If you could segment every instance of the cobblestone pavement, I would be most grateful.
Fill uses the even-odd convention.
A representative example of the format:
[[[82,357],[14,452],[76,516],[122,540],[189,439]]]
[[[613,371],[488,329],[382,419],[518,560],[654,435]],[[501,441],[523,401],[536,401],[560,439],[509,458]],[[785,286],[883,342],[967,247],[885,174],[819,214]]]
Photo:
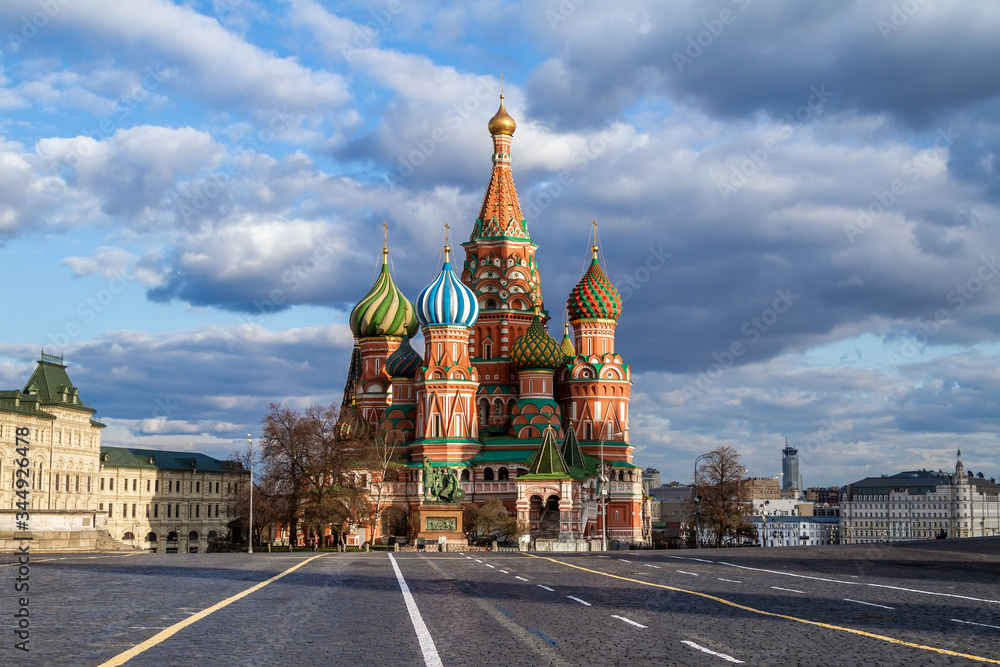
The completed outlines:
[[[953,665],[1000,664],[1000,538],[871,546],[588,553],[402,553],[393,555],[426,633],[422,643],[388,554],[327,554],[305,563],[315,554],[90,555],[38,555],[30,562],[30,653],[14,650],[18,594],[13,591],[18,568],[15,556],[0,555],[0,617],[6,619],[0,665],[99,665],[144,642],[152,644],[126,665],[263,664],[364,665],[382,663],[463,665]],[[228,604],[223,602],[298,565],[302,566]],[[180,630],[171,626],[191,618],[198,619]]]

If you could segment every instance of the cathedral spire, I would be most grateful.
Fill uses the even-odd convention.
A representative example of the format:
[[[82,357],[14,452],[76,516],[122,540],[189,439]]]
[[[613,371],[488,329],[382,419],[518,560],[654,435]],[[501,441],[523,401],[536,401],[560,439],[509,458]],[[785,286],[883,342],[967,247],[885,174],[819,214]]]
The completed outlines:
[[[512,136],[516,128],[515,120],[507,113],[504,104],[504,96],[501,92],[499,109],[487,125],[493,140],[493,149],[492,161],[494,166],[472,238],[491,238],[500,237],[530,240],[526,222],[523,217],[510,169],[511,155],[510,149]]]

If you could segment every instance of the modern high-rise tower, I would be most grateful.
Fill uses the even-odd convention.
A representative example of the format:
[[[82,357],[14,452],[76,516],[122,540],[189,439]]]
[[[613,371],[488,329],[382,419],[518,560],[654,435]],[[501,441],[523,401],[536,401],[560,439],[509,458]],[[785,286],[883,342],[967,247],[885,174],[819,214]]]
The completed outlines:
[[[801,475],[799,469],[798,450],[788,444],[786,439],[785,446],[782,451],[782,469],[783,477],[782,488],[786,490],[790,489],[794,489],[801,492],[803,488]]]

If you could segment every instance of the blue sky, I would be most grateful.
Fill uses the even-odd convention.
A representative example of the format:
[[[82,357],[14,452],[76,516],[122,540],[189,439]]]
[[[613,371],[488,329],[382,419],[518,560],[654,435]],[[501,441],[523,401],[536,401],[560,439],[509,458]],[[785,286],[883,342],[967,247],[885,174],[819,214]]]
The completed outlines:
[[[687,479],[694,456],[722,444],[738,447],[753,475],[776,475],[784,440],[799,446],[806,485],[830,485],[913,467],[950,468],[960,447],[968,468],[995,477],[1000,433],[998,223],[1000,124],[1000,7],[990,2],[629,2],[424,2],[8,0],[0,5],[0,268],[7,288],[0,330],[0,387],[22,387],[40,350],[65,355],[71,376],[106,424],[106,444],[192,449],[224,457],[243,443],[273,401],[299,408],[340,400],[352,342],[344,316],[374,280],[386,220],[396,281],[411,300],[438,270],[445,221],[459,238],[470,232],[489,176],[491,144],[486,128],[504,75],[507,108],[519,123],[512,147],[514,177],[538,252],[547,309],[556,314],[587,264],[590,220],[598,219],[608,274],[626,296],[617,344],[634,370],[631,434],[637,463],[659,467],[665,479]]]

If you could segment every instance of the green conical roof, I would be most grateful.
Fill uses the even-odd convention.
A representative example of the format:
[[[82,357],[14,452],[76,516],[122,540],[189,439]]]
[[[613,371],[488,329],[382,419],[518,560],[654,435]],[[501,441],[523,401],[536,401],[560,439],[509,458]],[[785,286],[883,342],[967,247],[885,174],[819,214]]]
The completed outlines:
[[[563,476],[569,477],[566,462],[555,441],[555,430],[550,426],[544,430],[542,443],[530,468],[529,475]]]
[[[569,335],[568,328],[568,323],[564,323],[564,335],[560,347],[563,354],[567,359],[576,356],[576,350],[572,340]]]
[[[350,315],[349,322],[355,336],[359,338],[381,336],[393,337],[414,336],[419,328],[413,306],[395,285],[390,275],[387,258],[388,250],[383,248],[383,262],[380,273],[369,293],[357,304]]]
[[[537,310],[532,322],[525,334],[515,341],[510,350],[510,359],[514,366],[520,370],[527,369],[537,369],[558,370],[565,362],[565,357],[560,347],[551,336],[541,321]]]
[[[582,450],[580,446],[573,427],[572,421],[566,428],[566,436],[563,444],[562,453],[565,461],[569,467],[581,469],[586,469],[586,465],[583,456]]]

